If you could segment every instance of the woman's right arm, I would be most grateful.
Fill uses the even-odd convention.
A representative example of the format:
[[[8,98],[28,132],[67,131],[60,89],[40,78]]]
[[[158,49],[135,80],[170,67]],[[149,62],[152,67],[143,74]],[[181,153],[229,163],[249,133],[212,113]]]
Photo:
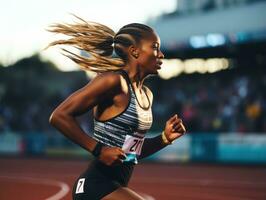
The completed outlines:
[[[91,109],[105,99],[111,96],[115,91],[119,91],[120,85],[120,75],[111,72],[99,75],[83,88],[77,91],[70,96],[54,110],[50,117],[49,121],[53,126],[67,137],[88,151],[92,152],[98,142],[84,132],[79,125],[76,119],[76,117],[86,112]],[[121,162],[125,155],[121,149],[117,147],[109,147],[105,146],[107,147],[103,147],[100,155],[99,160],[108,165],[111,165],[118,162]]]

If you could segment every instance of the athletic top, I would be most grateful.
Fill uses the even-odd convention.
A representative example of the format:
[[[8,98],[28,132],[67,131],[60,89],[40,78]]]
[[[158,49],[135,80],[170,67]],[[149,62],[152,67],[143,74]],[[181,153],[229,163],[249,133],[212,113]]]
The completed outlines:
[[[145,94],[149,102],[149,108],[143,108],[139,103],[132,85],[128,75],[125,71],[121,70],[117,72],[119,72],[126,80],[129,90],[130,97],[128,105],[124,111],[120,114],[108,120],[104,121],[100,121],[94,118],[94,133],[93,135],[94,139],[106,145],[111,146],[119,147],[123,149],[128,157],[123,162],[132,162],[136,164],[138,163],[137,158],[141,153],[142,146],[144,142],[145,134],[150,128],[152,124],[152,116],[151,103],[145,91]]]

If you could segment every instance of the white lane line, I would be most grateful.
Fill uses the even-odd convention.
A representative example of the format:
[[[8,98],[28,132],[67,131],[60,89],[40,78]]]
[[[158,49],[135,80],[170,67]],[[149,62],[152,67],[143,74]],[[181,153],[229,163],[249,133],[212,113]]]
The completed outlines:
[[[146,199],[144,200],[155,200],[155,198],[147,194],[141,192],[137,192],[144,198]]]
[[[163,178],[149,177],[145,178],[145,177],[140,178],[136,177],[131,180],[135,182],[154,183],[163,183],[161,182],[172,184],[182,184],[186,183],[188,184],[190,183],[203,185],[207,186],[208,185],[213,185],[222,184],[222,185],[226,184],[230,185],[247,186],[253,186],[266,187],[266,181],[259,181],[239,180],[221,180],[206,178],[194,178],[196,179],[190,178],[171,178],[173,177]],[[49,175],[62,178],[75,178],[79,176],[76,174],[70,174],[64,175],[52,173],[51,175],[49,172]],[[7,176],[11,176],[15,177],[21,175],[21,173],[5,173],[2,175]],[[38,177],[42,176],[38,173],[27,173],[27,175],[33,177],[38,176]],[[0,171],[0,177],[2,176]]]
[[[45,199],[47,200],[59,200],[63,198],[63,197],[67,195],[67,194],[70,190],[69,186],[66,184],[67,183],[57,181],[57,185],[60,186],[61,189],[58,191],[60,192],[58,192],[52,196],[48,198]]]
[[[60,189],[57,193],[45,199],[46,200],[59,200],[63,198],[63,197],[67,195],[67,194],[70,190],[69,186],[66,183],[59,181],[54,180],[46,179],[41,178],[41,179],[29,177],[19,176],[12,177],[10,176],[4,176],[0,175],[0,178],[9,179],[11,179],[17,182],[25,182],[25,181],[29,183],[38,184],[42,184],[46,185],[59,187]]]
[[[161,182],[168,184],[191,184],[196,185],[194,184],[206,186],[211,185],[227,185],[248,186],[253,186],[266,187],[266,181],[259,181],[239,180],[221,180],[205,178],[195,178],[197,179],[189,178],[170,178],[172,177],[164,178],[149,177],[145,178],[146,177],[139,178],[137,177],[132,179],[133,182],[155,183],[163,183]],[[50,175],[58,177],[69,178],[75,178],[78,176],[75,174],[69,174],[65,175],[55,174],[48,174]],[[5,173],[2,175],[7,176],[11,176],[16,177],[21,175],[21,173]],[[32,177],[36,176],[40,177],[40,173],[27,173],[27,175]],[[0,177],[2,176],[0,171]]]
[[[78,174],[64,174],[52,173],[46,174],[42,173],[44,174],[36,173],[30,173],[26,172],[27,176],[30,177],[36,177],[40,178],[44,177],[45,178],[47,174],[47,176],[51,176],[59,178],[76,178],[80,175]],[[14,176],[12,177],[20,176],[23,174],[21,173],[13,173],[7,172],[9,173],[4,173],[0,172],[0,176]]]

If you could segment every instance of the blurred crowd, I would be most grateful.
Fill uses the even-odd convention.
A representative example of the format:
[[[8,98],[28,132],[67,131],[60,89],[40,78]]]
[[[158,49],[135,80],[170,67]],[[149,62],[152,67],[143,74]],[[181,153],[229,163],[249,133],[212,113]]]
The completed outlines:
[[[26,132],[46,132],[55,130],[49,125],[49,117],[55,107],[65,99],[71,93],[84,85],[88,82],[87,78],[84,72],[79,71],[75,72],[60,72],[52,63],[41,61],[37,55],[32,57],[23,59],[11,66],[7,67],[0,67],[0,132],[11,131],[23,133]]]
[[[237,132],[244,133],[266,133],[266,73],[259,70],[254,72],[246,69],[238,68],[219,72],[212,74],[196,74],[184,75],[168,80],[163,80],[157,77],[150,78],[146,81],[154,94],[153,110],[154,120],[152,131],[161,131],[167,119],[173,114],[177,113],[182,119],[189,133],[221,133],[233,133]],[[44,132],[55,131],[48,123],[49,116],[55,107],[74,91],[83,86],[89,81],[84,72],[59,72],[55,67],[48,63],[38,60],[38,57],[28,58],[36,60],[23,60],[8,68],[0,67],[0,132],[8,131],[25,132]],[[89,130],[93,127],[92,116],[90,112],[87,115],[79,119],[83,127]]]
[[[184,75],[175,79],[162,82],[157,84],[157,89],[154,87],[153,91],[157,91],[154,101],[154,117],[156,121],[167,120],[171,114],[177,113],[183,120],[186,125],[189,132],[197,133],[198,132],[210,133],[217,132],[238,132],[242,133],[249,132],[255,133],[259,132],[266,133],[266,73],[261,71],[235,69],[231,69],[213,74],[200,74]]]

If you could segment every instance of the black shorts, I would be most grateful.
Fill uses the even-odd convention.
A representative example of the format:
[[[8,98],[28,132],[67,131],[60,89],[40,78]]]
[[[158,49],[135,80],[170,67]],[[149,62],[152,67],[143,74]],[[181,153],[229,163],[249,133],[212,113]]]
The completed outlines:
[[[125,187],[127,186],[133,171],[134,165],[133,163],[124,163],[120,165],[116,166],[108,166],[104,164],[97,160],[93,160],[90,164],[88,168],[85,172],[81,174],[75,183],[73,189],[72,194],[73,200],[100,200],[100,199],[114,191],[120,187]]]

